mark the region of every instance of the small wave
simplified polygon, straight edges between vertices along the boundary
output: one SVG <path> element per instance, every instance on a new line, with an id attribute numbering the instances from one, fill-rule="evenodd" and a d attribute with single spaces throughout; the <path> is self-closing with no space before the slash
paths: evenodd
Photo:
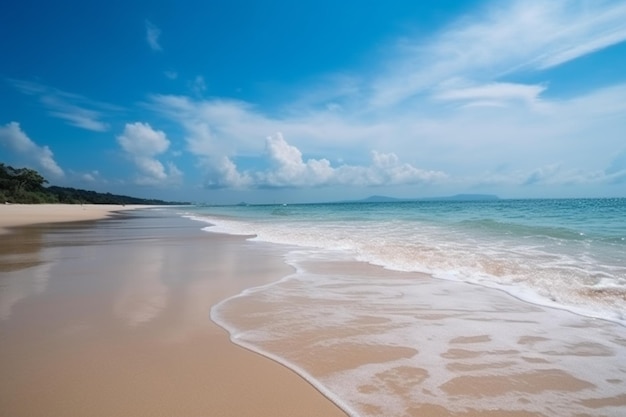
<path id="1" fill-rule="evenodd" d="M 429 273 L 441 278 L 463 281 L 500 289 L 526 301 L 553 306 L 557 303 L 590 316 L 613 319 L 626 309 L 626 303 L 615 292 L 589 289 L 610 286 L 626 288 L 626 263 L 623 238 L 593 231 L 538 224 L 530 225 L 520 220 L 474 216 L 470 219 L 459 220 L 457 215 L 452 221 L 423 220 L 424 212 L 419 213 L 419 221 L 414 214 L 407 214 L 408 205 L 403 206 L 401 211 L 377 213 L 373 207 L 341 207 L 322 205 L 318 207 L 278 206 L 225 210 L 217 214 L 207 213 L 198 214 L 198 220 L 211 224 L 206 231 L 251 236 L 257 241 L 346 253 L 356 259 L 392 270 Z M 622 233 L 618 226 L 614 233 Z"/>

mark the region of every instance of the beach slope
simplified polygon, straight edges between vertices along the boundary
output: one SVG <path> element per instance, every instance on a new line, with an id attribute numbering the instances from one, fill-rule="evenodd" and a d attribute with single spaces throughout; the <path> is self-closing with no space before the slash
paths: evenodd
<path id="1" fill-rule="evenodd" d="M 292 272 L 279 258 L 267 253 L 267 248 L 247 243 L 243 238 L 209 234 L 200 230 L 199 224 L 166 210 L 136 210 L 99 222 L 54 223 L 105 217 L 120 207 L 15 206 L 0 207 L 1 227 L 13 227 L 0 240 L 0 353 L 0 414 L 18 416 L 123 416 L 346 416 L 343 412 L 307 382 L 285 367 L 231 343 L 228 334 L 210 320 L 209 312 L 212 305 L 247 288 L 272 282 Z M 47 223 L 38 226 L 14 227 L 28 223 Z"/>

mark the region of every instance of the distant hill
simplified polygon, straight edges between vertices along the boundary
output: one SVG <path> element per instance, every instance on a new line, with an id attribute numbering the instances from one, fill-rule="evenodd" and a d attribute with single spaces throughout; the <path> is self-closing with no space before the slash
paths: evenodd
<path id="1" fill-rule="evenodd" d="M 490 201 L 499 200 L 499 197 L 495 195 L 485 194 L 456 194 L 458 195 L 424 198 L 397 198 L 378 195 L 374 195 L 361 200 L 357 200 L 356 202 L 378 203 L 391 202 L 400 202 L 423 201 Z"/>
<path id="2" fill-rule="evenodd" d="M 404 201 L 406 200 L 390 197 L 377 195 L 373 195 L 362 200 L 358 200 L 358 202 L 369 202 L 374 203 L 389 202 L 393 202 Z"/>

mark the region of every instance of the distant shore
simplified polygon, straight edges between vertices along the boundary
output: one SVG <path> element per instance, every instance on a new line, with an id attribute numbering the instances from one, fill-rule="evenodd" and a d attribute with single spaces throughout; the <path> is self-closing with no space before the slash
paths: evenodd
<path id="1" fill-rule="evenodd" d="M 38 224 L 93 220 L 104 219 L 116 212 L 141 208 L 152 207 L 154 206 L 130 205 L 66 204 L 2 204 L 0 207 L 0 233 L 6 232 L 7 228 Z"/>

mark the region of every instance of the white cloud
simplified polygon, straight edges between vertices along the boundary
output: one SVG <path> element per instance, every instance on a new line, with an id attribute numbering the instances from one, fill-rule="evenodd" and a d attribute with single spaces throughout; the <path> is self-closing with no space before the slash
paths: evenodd
<path id="1" fill-rule="evenodd" d="M 100 174 L 98 170 L 93 170 L 93 171 L 85 173 L 84 172 L 81 176 L 80 174 L 80 179 L 87 182 L 95 182 L 100 178 Z"/>
<path id="2" fill-rule="evenodd" d="M 621 148 L 626 121 L 624 117 L 626 86 L 615 86 L 566 100 L 551 100 L 539 98 L 544 86 L 529 86 L 510 83 L 493 83 L 468 87 L 450 86 L 440 91 L 441 98 L 415 113 L 400 110 L 395 114 L 371 115 L 370 119 L 362 119 L 350 113 L 339 116 L 333 111 L 312 111 L 305 114 L 290 114 L 280 119 L 266 116 L 247 103 L 219 100 L 205 100 L 195 101 L 185 97 L 163 96 L 154 97 L 153 108 L 182 126 L 186 133 L 187 150 L 202 160 L 211 160 L 208 185 L 215 188 L 232 187 L 281 187 L 285 186 L 362 185 L 453 183 L 472 186 L 454 177 L 454 172 L 475 180 L 477 184 L 501 184 L 522 185 L 539 166 L 546 167 L 558 161 L 562 164 L 563 178 L 534 183 L 555 185 L 591 181 L 609 181 L 609 177 L 593 174 L 607 163 L 600 150 L 610 153 Z M 279 135 L 265 142 L 266 162 L 272 164 L 272 171 L 239 172 L 233 162 L 240 156 L 258 158 L 264 151 L 262 137 L 273 131 L 281 131 L 295 141 L 288 145 Z M 509 163 L 511 171 L 489 179 L 478 175 L 492 164 Z M 490 100 L 507 108 L 447 107 L 446 102 L 476 103 L 481 100 Z M 344 160 L 340 166 L 333 166 L 328 158 L 303 160 L 302 152 L 317 155 L 333 155 L 333 161 Z M 589 174 L 573 175 L 569 180 L 565 174 L 577 167 L 589 167 Z M 392 154 L 399 148 L 405 163 L 384 155 Z M 383 169 L 385 160 L 397 164 Z M 417 169 L 425 164 L 439 169 Z M 373 154 L 372 149 L 382 150 Z"/>
<path id="3" fill-rule="evenodd" d="M 266 156 L 271 168 L 264 171 L 239 172 L 235 164 L 229 158 L 223 158 L 211 164 L 211 175 L 206 184 L 212 188 L 250 188 L 313 187 L 337 185 L 362 186 L 374 186 L 408 184 L 431 184 L 446 178 L 444 172 L 421 170 L 407 163 L 402 163 L 396 155 L 392 153 L 386 154 L 373 151 L 371 164 L 367 166 L 342 165 L 335 168 L 327 159 L 310 159 L 304 160 L 300 150 L 286 142 L 281 133 L 266 138 Z"/>
<path id="4" fill-rule="evenodd" d="M 167 169 L 156 157 L 166 152 L 169 147 L 170 143 L 163 131 L 153 129 L 149 124 L 137 122 L 135 123 L 127 123 L 122 134 L 117 137 L 118 143 L 131 159 L 139 171 L 139 176 L 135 182 L 142 185 L 155 185 L 180 182 L 182 175 L 181 171 L 172 163 L 168 163 Z"/>
<path id="5" fill-rule="evenodd" d="M 151 21 L 145 20 L 146 36 L 146 40 L 148 44 L 153 51 L 160 51 L 163 49 L 159 43 L 159 38 L 161 34 L 161 30 L 157 26 L 150 22 Z"/>
<path id="6" fill-rule="evenodd" d="M 102 120 L 106 117 L 108 112 L 116 112 L 121 109 L 109 104 L 90 100 L 80 95 L 74 94 L 39 84 L 20 80 L 11 80 L 11 83 L 20 91 L 25 94 L 37 96 L 39 100 L 52 116 L 65 120 L 68 124 L 83 129 L 99 132 L 108 131 L 109 125 Z"/>
<path id="7" fill-rule="evenodd" d="M 504 105 L 508 102 L 521 102 L 529 104 L 533 104 L 538 100 L 540 95 L 546 88 L 546 86 L 517 84 L 513 83 L 494 82 L 486 84 L 474 86 L 459 86 L 448 84 L 442 85 L 440 91 L 436 92 L 434 96 L 436 99 L 448 101 L 465 101 L 470 103 L 493 103 L 499 105 Z"/>
<path id="8" fill-rule="evenodd" d="M 167 150 L 170 144 L 163 131 L 155 130 L 147 123 L 135 122 L 137 123 L 126 123 L 123 134 L 117 137 L 118 142 L 125 151 L 135 156 L 146 156 L 148 157 L 163 153 Z"/>
<path id="9" fill-rule="evenodd" d="M 198 75 L 189 84 L 190 89 L 195 96 L 202 96 L 206 90 L 207 88 L 205 78 L 199 75 Z"/>
<path id="10" fill-rule="evenodd" d="M 55 161 L 53 153 L 48 146 L 39 146 L 26 135 L 17 122 L 11 122 L 4 126 L 0 126 L 0 141 L 11 150 L 19 154 L 28 161 L 34 164 L 38 168 L 42 169 L 44 173 L 58 177 L 64 176 L 64 172 Z"/>
<path id="11" fill-rule="evenodd" d="M 302 153 L 294 146 L 289 145 L 283 138 L 280 132 L 275 137 L 269 136 L 266 141 L 267 154 L 272 165 L 272 170 L 265 173 L 261 174 L 261 184 L 274 187 L 293 186 L 316 186 L 328 184 L 334 175 L 334 171 L 327 159 L 310 159 L 305 162 L 302 158 Z"/>
<path id="12" fill-rule="evenodd" d="M 507 2 L 495 2 L 481 15 L 466 16 L 428 40 L 405 38 L 395 46 L 395 58 L 388 62 L 387 68 L 372 79 L 373 93 L 369 101 L 370 105 L 377 108 L 395 105 L 427 91 L 448 79 L 460 76 L 481 80 L 489 80 L 521 69 L 530 70 L 540 70 L 556 66 L 609 46 L 626 40 L 626 4 L 620 2 L 602 1 L 589 2 L 579 1 L 562 1 L 518 0 Z"/>
<path id="13" fill-rule="evenodd" d="M 106 131 L 109 128 L 107 124 L 99 120 L 102 116 L 100 112 L 90 109 L 80 107 L 53 96 L 41 96 L 41 102 L 49 108 L 50 114 L 66 121 L 73 126 L 88 130 L 100 132 Z"/>
<path id="14" fill-rule="evenodd" d="M 214 189 L 225 188 L 247 188 L 253 185 L 253 180 L 248 173 L 241 173 L 238 171 L 236 165 L 227 157 L 223 156 L 214 160 L 208 159 L 205 160 L 205 164 L 208 170 L 208 174 L 205 183 L 205 187 Z"/>
<path id="15" fill-rule="evenodd" d="M 565 2 L 563 6 L 565 13 L 560 10 L 556 10 L 551 17 L 554 21 L 549 23 L 557 22 L 556 31 L 550 33 L 551 54 L 546 54 L 538 64 L 541 69 L 553 67 L 626 40 L 626 4 L 617 2 L 606 1 L 584 2 Z"/>
<path id="16" fill-rule="evenodd" d="M 623 133 L 626 129 L 626 85 L 612 85 L 600 90 L 586 82 L 584 94 L 576 90 L 564 99 L 551 94 L 549 81 L 528 83 L 511 81 L 518 72 L 535 74 L 626 39 L 626 5 L 610 2 L 543 1 L 522 0 L 511 2 L 492 2 L 488 8 L 462 18 L 426 40 L 408 37 L 387 49 L 380 68 L 369 68 L 360 75 L 330 74 L 297 94 L 285 93 L 282 105 L 265 112 L 261 105 L 236 100 L 160 95 L 151 96 L 149 106 L 161 115 L 181 126 L 185 136 L 186 150 L 201 160 L 208 173 L 207 185 L 214 188 L 293 187 L 351 185 L 448 184 L 465 188 L 490 184 L 533 187 L 542 185 L 605 184 L 619 180 L 621 171 L 602 173 L 610 155 L 623 147 Z M 271 168 L 240 169 L 235 162 L 243 157 L 260 161 Z M 289 144 L 279 135 L 262 140 L 274 132 L 282 132 L 289 140 Z M 508 167 L 500 172 L 496 166 Z"/>
<path id="17" fill-rule="evenodd" d="M 624 149 L 615 156 L 610 163 L 610 164 L 606 169 L 604 173 L 609 178 L 611 183 L 617 184 L 626 183 L 626 149 Z"/>
<path id="18" fill-rule="evenodd" d="M 177 79 L 178 78 L 178 74 L 177 72 L 172 70 L 167 70 L 169 71 L 164 71 L 164 74 L 168 79 L 173 80 Z"/>

